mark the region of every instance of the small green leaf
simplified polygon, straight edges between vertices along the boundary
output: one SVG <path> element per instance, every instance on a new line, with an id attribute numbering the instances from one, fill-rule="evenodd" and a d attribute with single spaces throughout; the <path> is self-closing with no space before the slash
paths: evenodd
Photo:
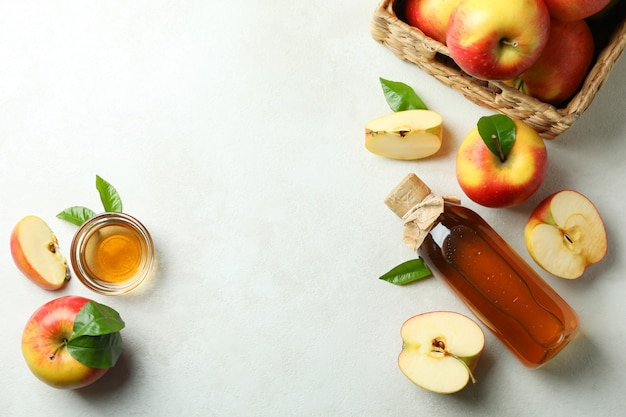
<path id="1" fill-rule="evenodd" d="M 505 161 L 509 153 L 515 142 L 516 134 L 515 124 L 511 118 L 502 114 L 497 114 L 489 116 L 481 117 L 477 124 L 479 134 L 490 151 L 499 158 L 501 162 Z"/>
<path id="2" fill-rule="evenodd" d="M 95 212 L 88 208 L 80 206 L 74 206 L 66 209 L 56 215 L 57 218 L 64 220 L 76 225 L 80 226 L 86 221 L 95 216 Z"/>
<path id="3" fill-rule="evenodd" d="M 105 305 L 92 301 L 88 301 L 81 309 L 78 313 L 74 321 L 73 332 L 70 339 L 78 338 L 84 336 L 98 336 L 118 332 L 124 328 L 125 324 L 117 311 Z"/>
<path id="4" fill-rule="evenodd" d="M 96 187 L 98 191 L 103 205 L 106 212 L 122 212 L 122 204 L 121 199 L 116 189 L 109 183 L 100 177 L 101 176 L 96 175 Z"/>
<path id="5" fill-rule="evenodd" d="M 403 263 L 397 266 L 379 278 L 396 285 L 402 285 L 428 277 L 432 275 L 431 271 L 421 258 L 417 258 Z"/>
<path id="6" fill-rule="evenodd" d="M 110 368 L 114 366 L 121 355 L 123 350 L 122 336 L 119 332 L 97 336 L 83 336 L 71 339 L 67 343 L 67 348 L 70 354 L 78 361 L 87 366 L 94 368 Z"/>
<path id="7" fill-rule="evenodd" d="M 413 88 L 404 83 L 400 82 L 392 81 L 380 78 L 381 85 L 387 102 L 391 109 L 395 112 L 407 110 L 420 109 L 427 110 L 427 107 L 416 93 Z"/>

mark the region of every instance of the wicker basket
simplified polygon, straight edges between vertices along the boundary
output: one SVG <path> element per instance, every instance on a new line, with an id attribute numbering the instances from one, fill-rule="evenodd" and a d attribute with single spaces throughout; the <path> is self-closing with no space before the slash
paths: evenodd
<path id="1" fill-rule="evenodd" d="M 552 139 L 567 130 L 588 107 L 596 94 L 608 77 L 613 67 L 620 57 L 626 45 L 626 20 L 619 21 L 608 36 L 606 45 L 599 49 L 596 60 L 578 93 L 560 108 L 538 100 L 500 82 L 479 80 L 462 71 L 450 57 L 448 49 L 445 45 L 426 36 L 418 29 L 408 25 L 399 18 L 394 9 L 399 0 L 382 0 L 375 10 L 370 29 L 373 38 L 387 47 L 399 58 L 411 62 L 443 83 L 462 93 L 469 100 L 477 104 L 494 110 L 525 122 L 537 130 L 545 139 Z"/>

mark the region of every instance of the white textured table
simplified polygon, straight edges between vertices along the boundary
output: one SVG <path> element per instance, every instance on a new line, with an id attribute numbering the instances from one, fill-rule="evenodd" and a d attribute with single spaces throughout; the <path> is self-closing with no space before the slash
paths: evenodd
<path id="1" fill-rule="evenodd" d="M 477 207 L 465 199 L 454 177 L 455 149 L 480 116 L 490 114 L 372 41 L 368 27 L 376 3 L 352 0 L 311 2 L 117 1 L 100 2 L 7 0 L 0 3 L 0 178 L 3 204 L 0 234 L 7 240 L 0 261 L 3 282 L 0 399 L 0 414 L 10 416 L 158 415 L 201 416 L 443 416 L 617 415 L 624 404 L 624 374 L 626 263 L 624 256 L 626 124 L 624 117 L 626 64 L 622 59 L 586 114 L 567 132 L 549 144 L 550 165 L 546 182 L 532 199 L 517 208 L 497 210 Z M 420 312 L 441 309 L 469 312 L 436 278 L 403 288 L 377 280 L 382 273 L 413 256 L 401 243 L 401 225 L 382 200 L 403 176 L 412 171 L 421 175 L 437 191 L 455 193 L 490 222 L 528 260 L 521 232 L 532 207 L 551 192 L 570 187 L 584 193 L 597 204 L 608 228 L 610 250 L 605 260 L 573 283 L 543 275 L 580 314 L 581 335 L 552 362 L 540 370 L 527 370 L 488 332 L 486 350 L 477 372 L 478 384 L 450 397 L 432 394 L 417 388 L 402 375 L 395 362 L 401 346 L 399 330 L 404 320 Z M 47 293 L 27 281 L 14 266 L 8 248 L 10 230 L 24 214 L 38 214 L 54 228 L 66 254 L 75 228 L 55 218 L 57 211 L 76 204 L 97 207 L 99 201 L 94 185 L 96 173 L 111 182 L 122 195 L 125 211 L 140 218 L 152 232 L 159 254 L 158 276 L 137 292 L 121 297 L 102 297 L 90 292 L 74 279 L 61 293 Z M 64 293 L 89 296 L 118 310 L 126 322 L 124 358 L 99 383 L 79 391 L 56 391 L 31 376 L 20 354 L 20 334 L 27 318 L 40 304 Z M 378 82 L 378 76 L 411 84 L 430 107 L 445 116 L 445 148 L 432 159 L 416 162 L 390 161 L 368 153 L 363 146 L 363 123 L 389 111 Z"/>

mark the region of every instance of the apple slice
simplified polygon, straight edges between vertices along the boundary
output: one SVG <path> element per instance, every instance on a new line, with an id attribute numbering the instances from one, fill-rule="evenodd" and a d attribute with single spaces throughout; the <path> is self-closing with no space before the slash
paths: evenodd
<path id="1" fill-rule="evenodd" d="M 601 216 L 592 202 L 586 197 L 578 192 L 570 190 L 564 190 L 551 195 L 541 202 L 532 213 L 525 227 L 524 233 L 525 243 L 530 254 L 537 264 L 548 272 L 561 278 L 574 279 L 580 277 L 587 267 L 598 262 L 604 258 L 608 247 L 606 232 Z"/>
<path id="2" fill-rule="evenodd" d="M 14 261 L 19 270 L 36 284 L 41 287 L 48 290 L 56 290 L 63 287 L 70 277 L 69 271 L 66 260 L 60 252 L 57 238 L 44 220 L 36 216 L 30 215 L 20 220 L 14 228 L 11 235 L 10 242 L 11 253 Z"/>
<path id="3" fill-rule="evenodd" d="M 412 382 L 424 389 L 443 394 L 449 394 L 459 391 L 467 385 L 470 379 L 474 381 L 472 373 L 483 350 L 485 342 L 485 337 L 482 330 L 475 321 L 461 314 L 448 311 L 436 311 L 417 315 L 407 320 L 401 328 L 401 335 L 403 342 L 403 347 L 398 359 L 399 368 Z"/>
<path id="4" fill-rule="evenodd" d="M 403 160 L 412 160 L 424 158 L 434 154 L 440 149 L 442 142 L 443 126 L 443 117 L 432 110 L 406 110 L 391 113 L 368 122 L 365 126 L 365 146 L 372 153 L 389 158 Z"/>

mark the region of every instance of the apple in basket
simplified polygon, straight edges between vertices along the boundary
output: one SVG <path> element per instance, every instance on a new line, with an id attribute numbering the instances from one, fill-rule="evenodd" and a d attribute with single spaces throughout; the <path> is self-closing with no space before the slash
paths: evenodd
<path id="1" fill-rule="evenodd" d="M 446 33 L 449 20 L 451 13 L 458 5 L 461 0 L 406 0 L 404 7 L 404 17 L 407 23 L 421 30 L 427 36 L 444 44 L 446 43 Z"/>
<path id="2" fill-rule="evenodd" d="M 583 19 L 591 16 L 603 10 L 612 0 L 544 0 L 550 12 L 551 16 L 562 21 L 574 21 Z"/>
<path id="3" fill-rule="evenodd" d="M 477 78 L 487 80 L 508 80 L 516 77 L 531 66 L 537 60 L 548 40 L 550 25 L 550 15 L 543 0 L 512 0 L 502 1 L 482 0 L 461 0 L 458 6 L 451 14 L 447 30 L 446 41 L 451 57 L 465 72 Z"/>
<path id="4" fill-rule="evenodd" d="M 549 39 L 547 45 L 538 59 L 529 69 L 525 71 L 515 80 L 511 84 L 524 93 L 532 96 L 544 102 L 556 105 L 562 103 L 575 94 L 580 88 L 586 77 L 594 57 L 594 39 L 591 29 L 584 19 L 569 22 L 552 19 Z"/>

